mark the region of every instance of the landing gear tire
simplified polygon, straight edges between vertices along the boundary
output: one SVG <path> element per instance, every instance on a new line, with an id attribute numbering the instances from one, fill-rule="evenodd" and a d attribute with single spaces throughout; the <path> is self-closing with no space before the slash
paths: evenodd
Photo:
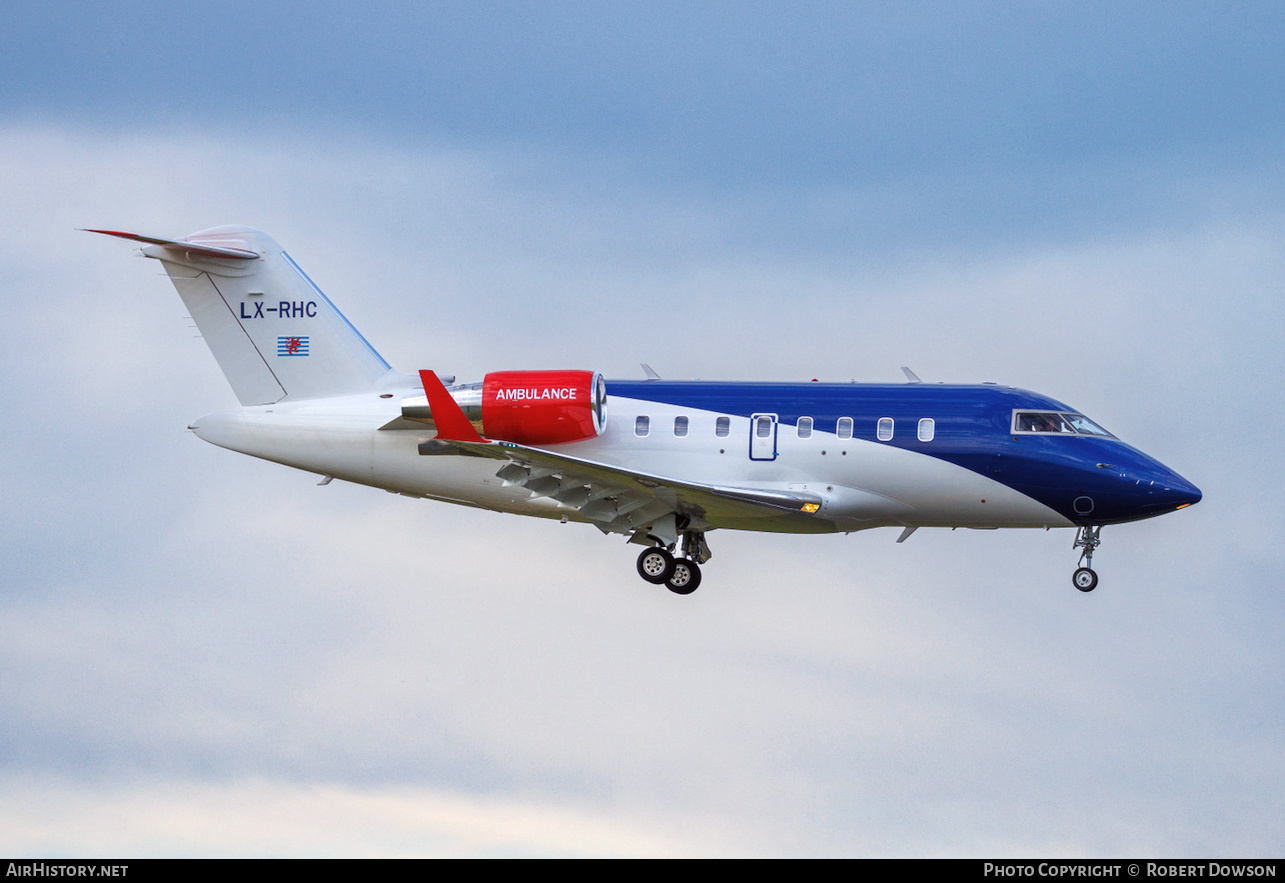
<path id="1" fill-rule="evenodd" d="M 637 569 L 640 576 L 647 582 L 658 585 L 667 583 L 673 575 L 675 570 L 675 559 L 665 548 L 653 547 L 645 550 L 641 553 L 637 561 Z"/>
<path id="2" fill-rule="evenodd" d="M 689 595 L 697 589 L 701 581 L 701 572 L 699 566 L 693 561 L 686 558 L 675 560 L 672 575 L 664 582 L 670 591 L 680 595 Z"/>
<path id="3" fill-rule="evenodd" d="M 1078 590 L 1085 593 L 1093 591 L 1096 587 L 1098 583 L 1098 577 L 1095 571 L 1087 567 L 1080 567 L 1073 573 L 1073 583 Z"/>

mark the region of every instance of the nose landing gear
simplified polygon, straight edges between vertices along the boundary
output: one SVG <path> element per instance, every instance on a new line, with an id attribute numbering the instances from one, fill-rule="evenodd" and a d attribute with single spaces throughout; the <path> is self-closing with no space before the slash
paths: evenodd
<path id="1" fill-rule="evenodd" d="M 1075 571 L 1073 575 L 1073 583 L 1078 590 L 1088 593 L 1094 590 L 1098 583 L 1098 576 L 1091 566 L 1094 551 L 1100 544 L 1100 525 L 1081 526 L 1077 532 L 1073 548 L 1082 548 L 1079 567 Z"/>

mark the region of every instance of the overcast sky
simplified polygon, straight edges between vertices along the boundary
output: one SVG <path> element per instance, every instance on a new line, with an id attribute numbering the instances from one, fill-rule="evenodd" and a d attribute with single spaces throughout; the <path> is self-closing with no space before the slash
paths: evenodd
<path id="1" fill-rule="evenodd" d="M 228 4 L 175 8 L 137 4 L 8 4 L 0 42 L 0 269 L 4 446 L 0 446 L 0 855 L 1034 855 L 1280 856 L 1285 850 L 1283 467 L 1272 428 L 1283 403 L 1285 10 L 1269 3 L 677 4 Z M 573 367 L 638 378 L 645 360 L 667 378 L 900 381 L 903 363 L 928 381 L 996 381 L 1039 390 L 1074 406 L 1202 487 L 1205 501 L 1179 514 L 1104 530 L 1094 594 L 1074 591 L 1071 531 L 921 531 L 899 546 L 893 529 L 830 538 L 714 533 L 701 590 L 683 599 L 637 579 L 632 548 L 595 530 L 411 500 L 232 454 L 197 440 L 184 425 L 236 401 L 159 266 L 82 226 L 178 236 L 223 223 L 249 223 L 273 234 L 393 365 L 479 379 L 487 370 Z"/>

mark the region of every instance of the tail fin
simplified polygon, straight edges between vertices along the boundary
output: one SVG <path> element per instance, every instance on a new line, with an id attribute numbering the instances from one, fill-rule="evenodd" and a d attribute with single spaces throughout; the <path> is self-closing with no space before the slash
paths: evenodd
<path id="1" fill-rule="evenodd" d="M 281 247 L 268 235 L 248 227 L 226 226 L 202 231 L 181 240 L 167 240 L 114 231 L 92 230 L 144 243 L 142 254 L 160 260 L 242 405 L 267 404 L 282 400 L 330 396 L 367 390 L 392 369 Z"/>

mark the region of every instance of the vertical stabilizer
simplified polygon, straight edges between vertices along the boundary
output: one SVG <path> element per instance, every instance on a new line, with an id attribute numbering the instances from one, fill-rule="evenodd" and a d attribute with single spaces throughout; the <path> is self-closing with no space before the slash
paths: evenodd
<path id="1" fill-rule="evenodd" d="M 143 254 L 161 261 L 242 405 L 266 404 L 282 400 L 331 396 L 370 390 L 391 368 L 282 248 L 269 236 L 250 227 L 228 226 L 201 231 L 182 240 L 167 240 L 109 231 L 97 231 L 144 243 Z"/>

